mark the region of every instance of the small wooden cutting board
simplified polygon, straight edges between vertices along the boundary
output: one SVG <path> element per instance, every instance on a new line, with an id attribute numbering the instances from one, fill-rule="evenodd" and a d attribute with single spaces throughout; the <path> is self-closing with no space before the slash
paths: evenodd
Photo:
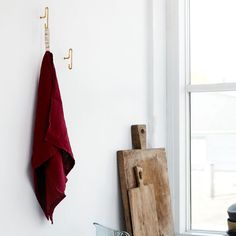
<path id="1" fill-rule="evenodd" d="M 154 188 L 153 184 L 144 185 L 143 180 L 143 171 L 141 167 L 135 166 L 134 168 L 136 179 L 138 186 L 137 188 L 133 188 L 128 190 L 129 199 L 130 207 L 131 217 L 133 232 L 133 236 L 145 236 L 143 235 L 152 236 L 159 236 L 159 227 L 156 209 L 156 204 Z"/>

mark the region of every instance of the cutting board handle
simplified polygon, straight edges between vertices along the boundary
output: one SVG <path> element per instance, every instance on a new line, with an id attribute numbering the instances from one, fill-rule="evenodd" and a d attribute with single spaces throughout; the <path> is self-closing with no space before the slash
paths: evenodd
<path id="1" fill-rule="evenodd" d="M 133 149 L 146 149 L 146 125 L 132 125 L 131 128 L 132 143 Z"/>
<path id="2" fill-rule="evenodd" d="M 136 166 L 134 168 L 136 180 L 138 185 L 138 187 L 140 187 L 144 186 L 143 179 L 143 171 L 142 167 Z"/>

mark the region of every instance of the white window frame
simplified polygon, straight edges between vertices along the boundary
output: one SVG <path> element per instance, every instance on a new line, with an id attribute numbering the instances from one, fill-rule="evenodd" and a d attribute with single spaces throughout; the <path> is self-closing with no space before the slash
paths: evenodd
<path id="1" fill-rule="evenodd" d="M 166 11 L 166 38 L 167 42 L 166 47 L 166 61 L 167 95 L 167 151 L 172 197 L 175 231 L 177 235 L 189 233 L 190 223 L 190 210 L 188 206 L 190 206 L 190 199 L 186 196 L 190 196 L 189 191 L 189 184 L 187 176 L 189 173 L 189 168 L 187 168 L 189 162 L 187 157 L 189 152 L 188 148 L 187 137 L 188 131 L 188 117 L 186 117 L 188 104 L 187 94 L 185 91 L 187 80 L 186 80 L 188 72 L 186 62 L 187 64 L 186 37 L 187 33 L 186 31 L 188 27 L 186 26 L 187 12 L 187 1 L 183 0 L 167 0 Z"/>
<path id="2" fill-rule="evenodd" d="M 190 230 L 190 164 L 190 129 L 189 125 L 190 117 L 189 94 L 196 92 L 236 91 L 236 83 L 190 85 L 190 70 L 189 72 L 190 65 L 189 40 L 189 0 L 166 0 L 166 85 L 166 102 L 167 134 L 167 151 L 172 198 L 173 210 L 176 235 L 224 235 L 224 232 L 214 231 L 202 231 Z"/>

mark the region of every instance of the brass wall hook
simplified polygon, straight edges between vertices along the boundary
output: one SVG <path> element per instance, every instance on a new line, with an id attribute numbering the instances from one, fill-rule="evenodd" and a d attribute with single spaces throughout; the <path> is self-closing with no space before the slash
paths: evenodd
<path id="1" fill-rule="evenodd" d="M 45 28 L 46 29 L 48 29 L 49 25 L 49 9 L 50 8 L 46 7 L 45 8 L 44 16 L 40 16 L 40 19 L 46 19 Z"/>
<path id="2" fill-rule="evenodd" d="M 45 7 L 45 11 L 44 16 L 40 16 L 40 19 L 46 19 L 46 23 L 44 24 L 45 28 L 44 32 L 45 42 L 45 47 L 46 51 L 49 51 L 50 49 L 50 42 L 49 27 L 49 8 L 47 7 Z"/>
<path id="3" fill-rule="evenodd" d="M 70 63 L 68 65 L 68 69 L 70 69 L 71 71 L 72 67 L 73 56 L 73 52 L 72 48 L 70 48 L 68 54 L 68 56 L 63 58 L 66 59 L 64 60 L 70 59 Z"/>

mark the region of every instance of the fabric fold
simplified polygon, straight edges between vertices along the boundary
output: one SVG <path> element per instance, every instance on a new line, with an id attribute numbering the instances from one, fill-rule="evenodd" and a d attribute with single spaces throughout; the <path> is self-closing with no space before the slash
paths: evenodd
<path id="1" fill-rule="evenodd" d="M 53 56 L 51 52 L 47 51 L 43 57 L 38 88 L 38 93 L 36 110 L 34 134 L 32 158 L 32 164 L 35 193 L 40 205 L 44 212 L 45 216 L 53 222 L 53 213 L 55 208 L 65 197 L 65 192 L 67 177 L 66 177 L 73 167 L 75 163 L 68 136 L 64 115 L 62 102 L 59 88 L 55 68 L 53 62 Z"/>

